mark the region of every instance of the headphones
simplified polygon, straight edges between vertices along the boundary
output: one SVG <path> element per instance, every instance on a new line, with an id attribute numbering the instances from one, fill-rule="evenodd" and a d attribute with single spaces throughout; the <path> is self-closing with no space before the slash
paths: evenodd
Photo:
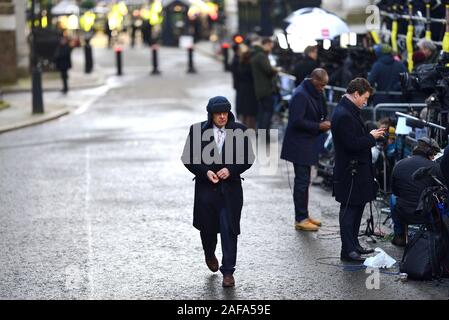
<path id="1" fill-rule="evenodd" d="M 423 150 L 428 158 L 435 156 L 438 152 L 440 148 L 439 147 L 437 143 L 434 139 L 426 137 L 421 137 L 423 138 L 418 139 L 418 143 L 420 142 L 425 145 L 425 149 Z"/>

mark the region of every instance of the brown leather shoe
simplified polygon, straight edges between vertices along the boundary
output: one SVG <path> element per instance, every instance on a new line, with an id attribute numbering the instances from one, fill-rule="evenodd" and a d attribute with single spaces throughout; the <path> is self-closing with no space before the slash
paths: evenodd
<path id="1" fill-rule="evenodd" d="M 309 222 L 319 227 L 323 226 L 322 225 L 321 221 L 316 219 L 310 218 L 309 216 L 308 220 Z"/>
<path id="2" fill-rule="evenodd" d="M 309 231 L 318 231 L 319 229 L 319 227 L 315 225 L 308 221 L 308 219 L 306 219 L 298 223 L 297 221 L 295 224 L 295 228 L 296 230 Z"/>
<path id="3" fill-rule="evenodd" d="M 224 275 L 223 278 L 222 286 L 225 287 L 234 287 L 235 285 L 235 281 L 233 275 Z"/>
<path id="4" fill-rule="evenodd" d="M 212 258 L 208 259 L 205 260 L 208 267 L 212 272 L 217 272 L 219 268 L 219 264 L 217 259 L 215 255 Z"/>

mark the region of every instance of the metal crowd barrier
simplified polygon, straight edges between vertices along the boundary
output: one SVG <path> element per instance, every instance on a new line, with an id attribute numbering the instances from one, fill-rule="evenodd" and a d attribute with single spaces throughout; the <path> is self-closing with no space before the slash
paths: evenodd
<path id="1" fill-rule="evenodd" d="M 422 22 L 426 22 L 427 20 L 427 18 L 425 17 L 413 15 L 410 17 L 410 15 L 394 13 L 390 13 L 382 10 L 380 12 L 381 17 L 382 16 L 388 17 L 392 19 L 396 18 L 400 18 L 405 20 L 409 20 L 411 18 L 413 20 Z M 432 22 L 437 23 L 446 24 L 446 20 L 442 18 L 430 18 L 429 20 Z"/>
<path id="2" fill-rule="evenodd" d="M 328 104 L 329 106 L 334 107 L 339 103 L 331 101 L 333 97 L 333 93 L 334 91 L 344 93 L 346 92 L 346 88 L 328 85 L 324 88 L 330 92 L 327 94 Z M 399 91 L 375 91 L 373 95 L 373 96 L 377 94 L 387 95 L 394 96 L 399 96 L 403 94 L 403 92 Z M 402 104 L 394 103 L 390 103 L 388 104 L 382 104 L 382 106 L 391 105 L 397 106 Z M 371 107 L 367 107 L 366 110 L 375 110 L 377 109 Z M 375 116 L 375 112 L 373 112 L 373 119 Z M 411 104 L 404 104 L 408 106 Z"/>
<path id="3" fill-rule="evenodd" d="M 378 90 L 374 91 L 373 95 L 379 94 L 388 95 L 401 95 L 404 93 L 401 91 L 376 91 Z M 335 91 L 344 92 L 344 93 L 346 92 L 346 88 L 335 86 L 327 85 L 326 84 L 325 89 Z"/>
<path id="4" fill-rule="evenodd" d="M 394 111 L 392 112 L 403 110 L 407 110 L 411 108 L 422 108 L 426 107 L 426 103 L 379 103 L 381 104 L 377 104 L 374 108 L 372 108 L 373 113 L 372 116 L 372 121 L 375 122 L 377 121 L 377 113 L 380 111 Z"/>

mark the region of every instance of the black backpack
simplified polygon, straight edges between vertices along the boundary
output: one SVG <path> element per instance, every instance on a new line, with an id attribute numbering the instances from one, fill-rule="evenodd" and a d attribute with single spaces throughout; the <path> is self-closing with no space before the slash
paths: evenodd
<path id="1" fill-rule="evenodd" d="M 426 280 L 439 279 L 444 275 L 445 268 L 444 261 L 447 256 L 447 238 L 445 234 L 439 233 L 429 228 L 423 226 L 420 229 L 406 245 L 400 266 L 400 273 L 407 273 L 410 279 L 421 280 Z"/>

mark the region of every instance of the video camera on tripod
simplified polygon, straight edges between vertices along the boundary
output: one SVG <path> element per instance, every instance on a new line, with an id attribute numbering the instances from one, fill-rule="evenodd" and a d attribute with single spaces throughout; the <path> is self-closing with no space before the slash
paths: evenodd
<path id="1" fill-rule="evenodd" d="M 448 137 L 446 127 L 443 126 L 435 123 L 420 119 L 405 113 L 397 112 L 395 113 L 398 117 L 402 117 L 406 118 L 406 125 L 409 127 L 422 129 L 426 127 L 435 130 L 437 130 L 442 134 L 438 135 L 441 138 L 436 140 L 439 144 L 439 145 L 443 145 L 444 142 L 449 140 L 449 135 Z"/>
<path id="2" fill-rule="evenodd" d="M 446 65 L 449 63 L 449 53 L 445 52 L 441 52 L 438 63 L 434 64 L 424 64 L 417 66 L 415 70 L 410 73 L 406 72 L 400 74 L 401 82 L 401 88 L 405 94 L 413 94 L 417 91 L 423 93 L 428 96 L 430 95 L 436 97 L 441 104 L 443 108 L 449 109 L 449 66 Z M 435 107 L 437 99 L 433 99 Z"/>
<path id="3" fill-rule="evenodd" d="M 441 52 L 439 59 L 437 64 L 425 64 L 418 66 L 414 72 L 401 74 L 401 86 L 405 94 L 415 95 L 415 98 L 420 96 L 425 100 L 427 111 L 426 119 L 428 123 L 432 123 L 437 124 L 445 129 L 449 126 L 449 53 L 445 52 Z M 439 140 L 440 144 L 448 144 L 447 134 L 442 135 L 436 131 L 434 126 L 430 126 L 430 136 Z"/>
<path id="4" fill-rule="evenodd" d="M 416 95 L 416 92 L 422 93 L 426 98 L 427 96 L 426 102 L 430 108 L 449 110 L 449 65 L 449 53 L 441 52 L 438 63 L 434 64 L 423 64 L 416 67 L 415 71 L 408 73 L 400 73 L 401 87 L 405 95 Z"/>

